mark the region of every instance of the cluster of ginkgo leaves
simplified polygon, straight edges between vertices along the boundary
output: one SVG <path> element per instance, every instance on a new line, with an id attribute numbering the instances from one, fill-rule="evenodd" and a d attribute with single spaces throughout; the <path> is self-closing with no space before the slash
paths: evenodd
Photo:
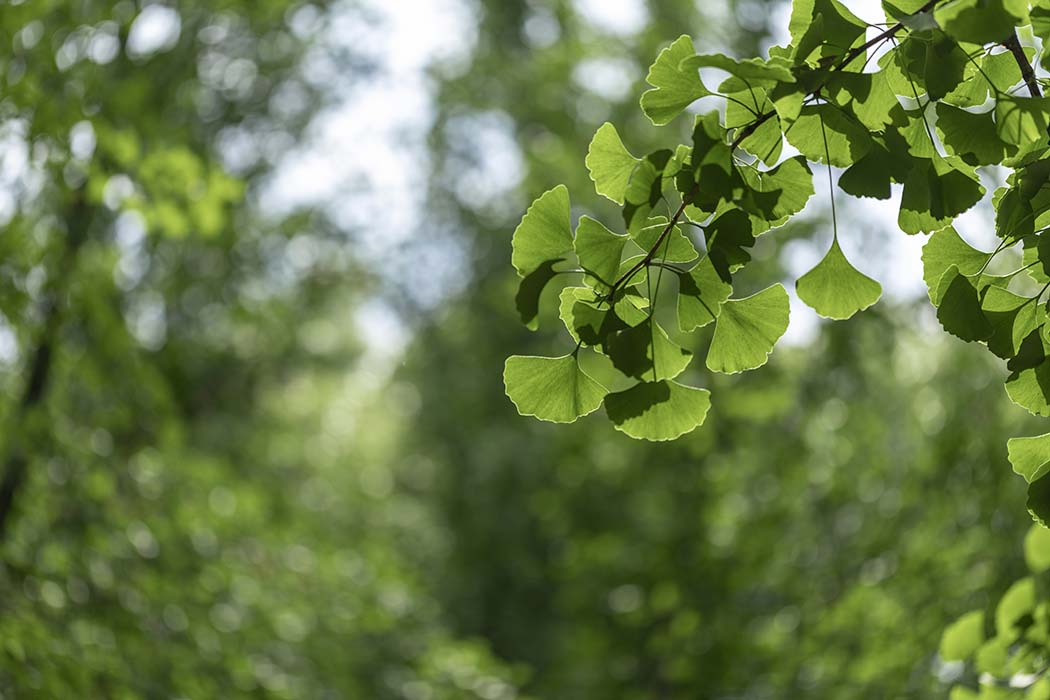
<path id="1" fill-rule="evenodd" d="M 1047 601 L 1050 566 L 1050 529 L 1034 524 L 1024 540 L 1024 557 L 1030 573 L 1013 584 L 1003 595 L 990 615 L 982 609 L 973 610 L 963 615 L 943 631 L 939 652 L 941 660 L 946 663 L 944 673 L 954 682 L 949 700 L 1050 700 L 1050 677 L 1046 674 L 1050 665 L 1050 605 Z"/>
<path id="2" fill-rule="evenodd" d="M 836 188 L 852 196 L 889 199 L 893 183 L 901 185 L 898 225 L 904 233 L 929 235 L 923 251 L 924 276 L 943 328 L 963 340 L 982 343 L 1007 363 L 1009 397 L 1032 413 L 1050 416 L 1050 324 L 1046 323 L 1050 274 L 1050 98 L 1043 97 L 1043 76 L 1050 60 L 1050 0 L 885 0 L 886 22 L 877 25 L 861 20 L 836 0 L 795 0 L 790 19 L 790 45 L 770 48 L 768 59 L 738 60 L 722 54 L 697 54 L 691 38 L 682 36 L 661 52 L 649 71 L 640 107 L 655 125 L 669 125 L 700 99 L 713 98 L 724 108 L 696 115 L 690 143 L 638 156 L 631 152 L 611 123 L 600 126 L 585 160 L 597 193 L 622 206 L 622 220 L 612 224 L 581 215 L 573 231 L 569 192 L 561 185 L 536 198 L 514 233 L 512 261 L 521 279 L 516 301 L 523 323 L 537 327 L 541 293 L 553 280 L 579 280 L 559 290 L 558 314 L 575 346 L 561 357 L 511 356 L 505 364 L 506 392 L 521 413 L 554 422 L 570 422 L 603 406 L 614 427 L 635 438 L 671 440 L 701 425 L 710 406 L 709 391 L 677 381 L 693 360 L 693 352 L 673 339 L 714 323 L 704 364 L 713 372 L 736 373 L 762 366 L 788 325 L 789 298 L 781 283 L 746 296 L 734 293 L 736 278 L 756 241 L 802 210 L 814 191 L 812 164 L 826 165 L 833 217 Z M 839 243 L 836 222 L 830 247 L 821 261 L 795 282 L 799 298 L 826 318 L 845 319 L 877 302 L 882 286 L 853 267 Z M 1005 185 L 992 194 L 999 245 L 989 253 L 972 248 L 952 227 L 953 220 L 986 196 L 977 169 L 986 166 L 1010 169 Z M 1026 477 L 1034 482 L 1050 470 L 1050 435 L 1011 444 L 1011 456 L 1024 454 Z M 592 351 L 606 376 L 616 369 L 624 389 L 607 389 L 580 360 Z M 1050 481 L 1032 492 L 1030 503 L 1038 518 L 1050 512 Z M 670 294 L 679 331 L 670 333 L 656 320 L 670 318 Z M 1002 270 L 1002 262 L 1020 258 L 1015 270 Z M 785 155 L 785 141 L 798 155 Z"/>

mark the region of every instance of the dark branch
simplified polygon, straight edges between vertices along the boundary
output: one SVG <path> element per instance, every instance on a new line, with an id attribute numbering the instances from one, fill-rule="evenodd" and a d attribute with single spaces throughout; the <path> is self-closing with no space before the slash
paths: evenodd
<path id="1" fill-rule="evenodd" d="M 1032 97 L 1041 97 L 1042 93 L 1034 71 L 1021 45 L 1015 30 L 1008 39 L 1003 42 L 1003 46 L 1010 50 L 1018 65 L 1025 83 Z"/>

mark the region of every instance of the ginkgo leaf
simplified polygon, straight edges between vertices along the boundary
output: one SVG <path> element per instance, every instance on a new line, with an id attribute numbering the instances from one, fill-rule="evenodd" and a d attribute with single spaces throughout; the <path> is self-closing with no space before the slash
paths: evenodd
<path id="1" fill-rule="evenodd" d="M 524 277 L 545 263 L 559 259 L 565 254 L 572 251 L 573 243 L 570 216 L 570 205 L 568 189 L 563 185 L 559 185 L 543 194 L 532 203 L 513 234 L 512 241 L 512 263 L 520 276 Z"/>
<path id="2" fill-rule="evenodd" d="M 946 661 L 962 661 L 967 659 L 975 653 L 985 639 L 984 628 L 984 613 L 980 610 L 974 610 L 962 616 L 944 630 L 941 640 L 939 652 L 942 659 Z"/>
<path id="3" fill-rule="evenodd" d="M 688 272 L 680 273 L 679 292 L 677 303 L 677 312 L 679 328 L 684 332 L 689 332 L 706 325 L 716 320 L 723 304 L 732 293 L 732 286 L 722 280 L 712 263 L 710 257 L 705 257 L 698 265 Z"/>
<path id="4" fill-rule="evenodd" d="M 705 389 L 686 386 L 673 381 L 642 382 L 626 390 L 609 394 L 604 398 L 607 415 L 617 429 L 633 438 L 654 441 L 672 440 L 692 431 L 703 423 L 710 406 L 710 392 Z"/>
<path id="5" fill-rule="evenodd" d="M 675 378 L 687 367 L 692 358 L 692 353 L 672 341 L 661 327 L 651 317 L 642 323 L 624 330 L 613 336 L 608 344 L 608 354 L 614 366 L 625 375 L 638 379 L 656 381 Z"/>
<path id="6" fill-rule="evenodd" d="M 1032 525 L 1025 537 L 1023 546 L 1025 560 L 1028 567 L 1033 573 L 1041 573 L 1050 569 L 1050 529 L 1037 525 Z"/>
<path id="7" fill-rule="evenodd" d="M 991 112 L 973 113 L 942 102 L 937 104 L 936 110 L 938 117 L 936 127 L 947 150 L 952 154 L 958 156 L 971 165 L 987 165 L 1000 163 L 1012 149 L 998 137 Z"/>
<path id="8" fill-rule="evenodd" d="M 655 258 L 669 262 L 680 263 L 690 262 L 697 259 L 698 253 L 692 242 L 685 236 L 680 227 L 674 226 L 668 233 L 656 252 Z M 654 217 L 647 225 L 637 230 L 633 235 L 634 242 L 645 251 L 651 250 L 667 227 L 668 220 L 663 217 Z"/>
<path id="9" fill-rule="evenodd" d="M 935 157 L 931 159 L 915 159 L 912 170 L 905 180 L 898 220 L 898 224 L 902 231 L 910 234 L 936 231 L 950 224 L 953 219 L 979 202 L 985 192 L 973 170 L 954 158 Z"/>
<path id="10" fill-rule="evenodd" d="M 575 354 L 555 358 L 532 356 L 511 356 L 505 361 L 504 382 L 507 395 L 515 405 L 520 414 L 532 416 L 550 422 L 569 423 L 596 410 L 601 404 L 607 392 L 603 386 L 583 371 Z"/>
<path id="11" fill-rule="evenodd" d="M 1030 515 L 1041 527 L 1050 528 L 1050 475 L 1045 475 L 1029 485 L 1026 505 Z"/>
<path id="12" fill-rule="evenodd" d="M 812 173 L 804 157 L 796 156 L 785 160 L 770 170 L 744 169 L 741 174 L 748 188 L 739 199 L 737 204 L 749 213 L 761 217 L 772 225 L 776 225 L 802 210 L 814 192 Z"/>
<path id="13" fill-rule="evenodd" d="M 821 35 L 825 44 L 820 52 L 808 57 L 815 60 L 828 55 L 840 55 L 849 50 L 858 40 L 863 38 L 867 24 L 857 17 L 837 0 L 796 0 L 792 4 L 792 10 L 789 22 L 789 31 L 793 45 L 798 46 L 800 40 L 809 28 L 817 15 L 821 16 L 823 24 Z"/>
<path id="14" fill-rule="evenodd" d="M 878 199 L 888 199 L 891 195 L 891 184 L 896 180 L 900 170 L 901 159 L 891 153 L 880 143 L 876 142 L 865 156 L 859 159 L 843 172 L 838 181 L 838 186 L 848 194 L 858 197 L 870 197 Z"/>
<path id="15" fill-rule="evenodd" d="M 1045 360 L 1036 366 L 1013 372 L 1006 381 L 1007 394 L 1013 402 L 1033 414 L 1043 416 L 1050 416 L 1050 361 Z"/>
<path id="16" fill-rule="evenodd" d="M 682 69 L 681 64 L 683 60 L 696 54 L 692 39 L 687 35 L 682 35 L 668 47 L 663 50 L 652 65 L 646 79 L 653 89 L 646 91 L 641 98 L 641 108 L 648 118 L 656 125 L 665 125 L 679 114 L 690 104 L 700 98 L 711 94 L 703 84 L 696 69 Z"/>
<path id="17" fill-rule="evenodd" d="M 859 311 L 867 308 L 880 299 L 882 289 L 879 283 L 863 274 L 850 263 L 842 252 L 837 240 L 833 240 L 828 252 L 818 265 L 797 280 L 796 288 L 799 298 L 823 317 L 834 319 L 848 319 Z"/>
<path id="18" fill-rule="evenodd" d="M 1009 639 L 1012 636 L 1014 625 L 1031 613 L 1037 602 L 1035 582 L 1032 577 L 1025 577 L 1013 583 L 1001 597 L 995 611 L 995 627 L 998 634 Z"/>
<path id="19" fill-rule="evenodd" d="M 790 68 L 790 64 L 776 60 L 765 61 L 757 58 L 742 60 L 738 60 L 722 54 L 698 54 L 685 58 L 680 64 L 680 68 L 683 72 L 688 71 L 696 71 L 700 68 L 714 68 L 725 71 L 745 81 L 752 83 L 760 83 L 764 81 L 795 83 L 795 78 Z"/>
<path id="20" fill-rule="evenodd" d="M 630 240 L 628 236 L 615 234 L 598 221 L 588 216 L 582 216 L 578 222 L 574 244 L 575 251 L 581 267 L 606 285 L 611 285 L 617 276 L 625 244 Z"/>
<path id="21" fill-rule="evenodd" d="M 1005 3 L 1000 0 L 953 0 L 955 1 L 941 4 L 933 11 L 938 24 L 948 34 L 958 41 L 981 44 L 1002 42 L 1014 32 L 1014 26 L 1027 22 L 1027 17 L 1013 16 L 1008 8 L 1017 3 Z"/>
<path id="22" fill-rule="evenodd" d="M 993 330 L 987 340 L 988 348 L 998 356 L 1007 359 L 1014 358 L 1020 352 L 1023 342 L 1040 326 L 1045 322 L 1046 314 L 1033 298 L 1016 294 L 1009 290 L 998 286 L 990 286 L 982 292 L 981 308 Z"/>
<path id="23" fill-rule="evenodd" d="M 934 301 L 934 297 L 944 272 L 954 264 L 963 275 L 974 275 L 986 265 L 992 255 L 975 249 L 962 239 L 954 227 L 949 226 L 933 233 L 923 247 L 921 257 L 923 265 L 923 278 L 926 284 L 931 301 Z"/>
<path id="24" fill-rule="evenodd" d="M 978 341 L 987 339 L 992 334 L 992 328 L 982 309 L 978 293 L 970 279 L 961 273 L 956 265 L 951 265 L 944 273 L 938 285 L 937 298 L 937 317 L 944 329 L 953 335 L 967 341 Z"/>
<path id="25" fill-rule="evenodd" d="M 1002 141 L 1019 146 L 1027 146 L 1045 141 L 1050 117 L 1050 97 L 1027 97 L 1007 95 L 1000 95 L 996 101 L 995 110 L 995 122 L 998 135 Z"/>
<path id="26" fill-rule="evenodd" d="M 775 344 L 788 328 L 790 308 L 788 295 L 782 285 L 776 284 L 751 296 L 740 299 L 729 299 L 723 305 L 715 326 L 715 331 L 708 353 L 706 363 L 710 370 L 724 373 L 737 373 L 764 365 Z"/>
<path id="27" fill-rule="evenodd" d="M 1008 457 L 1014 471 L 1030 483 L 1039 479 L 1050 471 L 1050 433 L 1038 436 L 1014 438 L 1009 439 L 1007 443 Z"/>
<path id="28" fill-rule="evenodd" d="M 808 105 L 803 108 L 798 118 L 785 135 L 788 141 L 809 160 L 841 167 L 848 167 L 863 157 L 872 148 L 872 138 L 866 126 L 846 114 L 841 107 L 827 103 L 816 105 Z"/>
<path id="29" fill-rule="evenodd" d="M 554 264 L 561 260 L 545 261 L 545 262 L 521 279 L 515 299 L 516 306 L 522 322 L 531 330 L 535 330 L 538 326 L 539 299 L 546 284 L 558 274 L 553 268 Z"/>
<path id="30" fill-rule="evenodd" d="M 630 176 L 624 194 L 623 218 L 628 231 L 633 232 L 647 223 L 651 211 L 660 201 L 663 195 L 664 173 L 669 163 L 672 163 L 674 154 L 669 149 L 662 149 L 649 154 L 639 161 Z"/>
<path id="31" fill-rule="evenodd" d="M 624 194 L 632 172 L 640 160 L 631 154 L 623 144 L 615 127 L 607 121 L 596 132 L 589 146 L 585 164 L 594 183 L 596 192 L 619 204 L 624 204 Z"/>

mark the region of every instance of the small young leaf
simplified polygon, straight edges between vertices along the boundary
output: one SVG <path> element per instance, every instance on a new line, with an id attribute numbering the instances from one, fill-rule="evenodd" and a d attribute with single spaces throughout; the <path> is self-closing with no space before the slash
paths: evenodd
<path id="1" fill-rule="evenodd" d="M 581 416 L 589 414 L 599 407 L 607 392 L 605 388 L 581 369 L 575 354 L 555 358 L 531 356 L 511 356 L 505 361 L 504 380 L 507 395 L 516 406 L 520 414 L 534 416 L 542 420 L 561 423 L 571 423 Z"/>
<path id="2" fill-rule="evenodd" d="M 616 428 L 631 437 L 653 441 L 672 440 L 692 431 L 703 423 L 710 406 L 710 392 L 705 389 L 690 387 L 671 381 L 642 382 L 624 391 L 609 394 L 605 399 L 606 413 Z"/>
<path id="3" fill-rule="evenodd" d="M 565 185 L 559 185 L 543 194 L 532 203 L 513 234 L 512 241 L 512 264 L 523 278 L 547 262 L 557 260 L 572 250 L 573 244 L 571 227 L 569 194 Z"/>
<path id="4" fill-rule="evenodd" d="M 1032 525 L 1026 534 L 1023 547 L 1026 564 L 1033 573 L 1041 573 L 1050 569 L 1050 529 L 1037 525 Z"/>
<path id="5" fill-rule="evenodd" d="M 1035 415 L 1050 416 L 1050 361 L 1044 360 L 1039 365 L 1012 372 L 1006 382 L 1007 393 L 1012 401 Z"/>
<path id="6" fill-rule="evenodd" d="M 730 299 L 724 303 L 716 323 L 714 335 L 708 353 L 706 363 L 710 370 L 724 373 L 737 373 L 764 365 L 775 344 L 788 328 L 790 310 L 788 296 L 782 285 L 776 284 L 760 292 L 742 299 Z"/>
<path id="7" fill-rule="evenodd" d="M 625 191 L 632 172 L 640 160 L 631 154 L 623 144 L 615 127 L 606 121 L 596 132 L 589 146 L 585 164 L 594 183 L 596 192 L 619 204 L 623 204 Z"/>
<path id="8" fill-rule="evenodd" d="M 1014 438 L 1009 439 L 1007 443 L 1008 457 L 1014 471 L 1025 478 L 1026 482 L 1031 483 L 1039 479 L 1050 471 L 1050 433 L 1038 436 Z"/>
<path id="9" fill-rule="evenodd" d="M 946 661 L 962 661 L 968 659 L 980 646 L 984 641 L 984 611 L 976 610 L 965 614 L 946 628 L 943 633 L 940 645 L 940 657 Z"/>
<path id="10" fill-rule="evenodd" d="M 854 268 L 842 252 L 837 240 L 833 240 L 828 252 L 818 265 L 797 280 L 796 287 L 799 298 L 823 317 L 834 319 L 847 319 L 878 301 L 882 291 L 881 285 Z"/>
<path id="11" fill-rule="evenodd" d="M 702 83 L 697 70 L 693 69 L 682 70 L 681 62 L 695 54 L 695 48 L 692 40 L 688 35 L 683 35 L 662 51 L 650 68 L 646 81 L 655 88 L 645 92 L 641 98 L 641 108 L 648 118 L 656 125 L 667 124 L 690 104 L 700 98 L 711 94 Z"/>

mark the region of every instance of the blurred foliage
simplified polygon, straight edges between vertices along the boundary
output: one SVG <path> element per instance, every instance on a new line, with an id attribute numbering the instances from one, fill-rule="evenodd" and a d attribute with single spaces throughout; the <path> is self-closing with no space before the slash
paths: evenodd
<path id="1" fill-rule="evenodd" d="M 303 67 L 330 8 L 270 0 L 139 5 L 130 1 L 35 1 L 6 5 L 0 18 L 5 84 L 0 100 L 4 192 L 0 299 L 1 469 L 13 496 L 0 524 L 0 696 L 7 698 L 504 698 L 517 696 L 634 698 L 915 697 L 947 693 L 949 675 L 935 655 L 942 626 L 967 610 L 986 607 L 1023 572 L 1024 484 L 1008 478 L 1002 444 L 1021 424 L 980 352 L 929 336 L 930 320 L 887 303 L 846 324 L 825 327 L 816 346 L 782 352 L 757 376 L 717 379 L 732 386 L 703 430 L 672 446 L 637 444 L 595 420 L 563 432 L 519 420 L 499 383 L 502 360 L 513 347 L 550 348 L 558 339 L 517 329 L 508 238 L 523 204 L 555 182 L 589 188 L 580 163 L 596 125 L 612 118 L 639 148 L 654 142 L 634 98 L 652 55 L 684 27 L 709 28 L 705 40 L 743 56 L 756 54 L 771 8 L 752 1 L 730 10 L 684 0 L 649 3 L 647 25 L 637 33 L 615 34 L 587 20 L 576 3 L 487 0 L 470 7 L 478 32 L 464 60 L 433 67 L 437 104 L 429 161 L 432 225 L 454 227 L 470 254 L 462 290 L 435 311 L 402 306 L 414 336 L 394 374 L 355 334 L 354 311 L 385 290 L 353 254 L 352 236 L 315 210 L 277 218 L 263 214 L 258 201 L 264 180 L 333 94 Z M 478 124 L 503 129 L 520 149 L 520 183 L 449 178 L 449 167 L 483 172 L 487 154 Z M 755 287 L 782 274 L 775 250 L 758 245 L 751 270 Z M 580 89 L 574 73 L 625 70 L 602 95 Z M 157 44 L 132 42 L 138 20 L 152 13 Z M 352 51 L 338 59 L 367 72 Z M 729 34 L 736 18 L 754 31 Z"/>

